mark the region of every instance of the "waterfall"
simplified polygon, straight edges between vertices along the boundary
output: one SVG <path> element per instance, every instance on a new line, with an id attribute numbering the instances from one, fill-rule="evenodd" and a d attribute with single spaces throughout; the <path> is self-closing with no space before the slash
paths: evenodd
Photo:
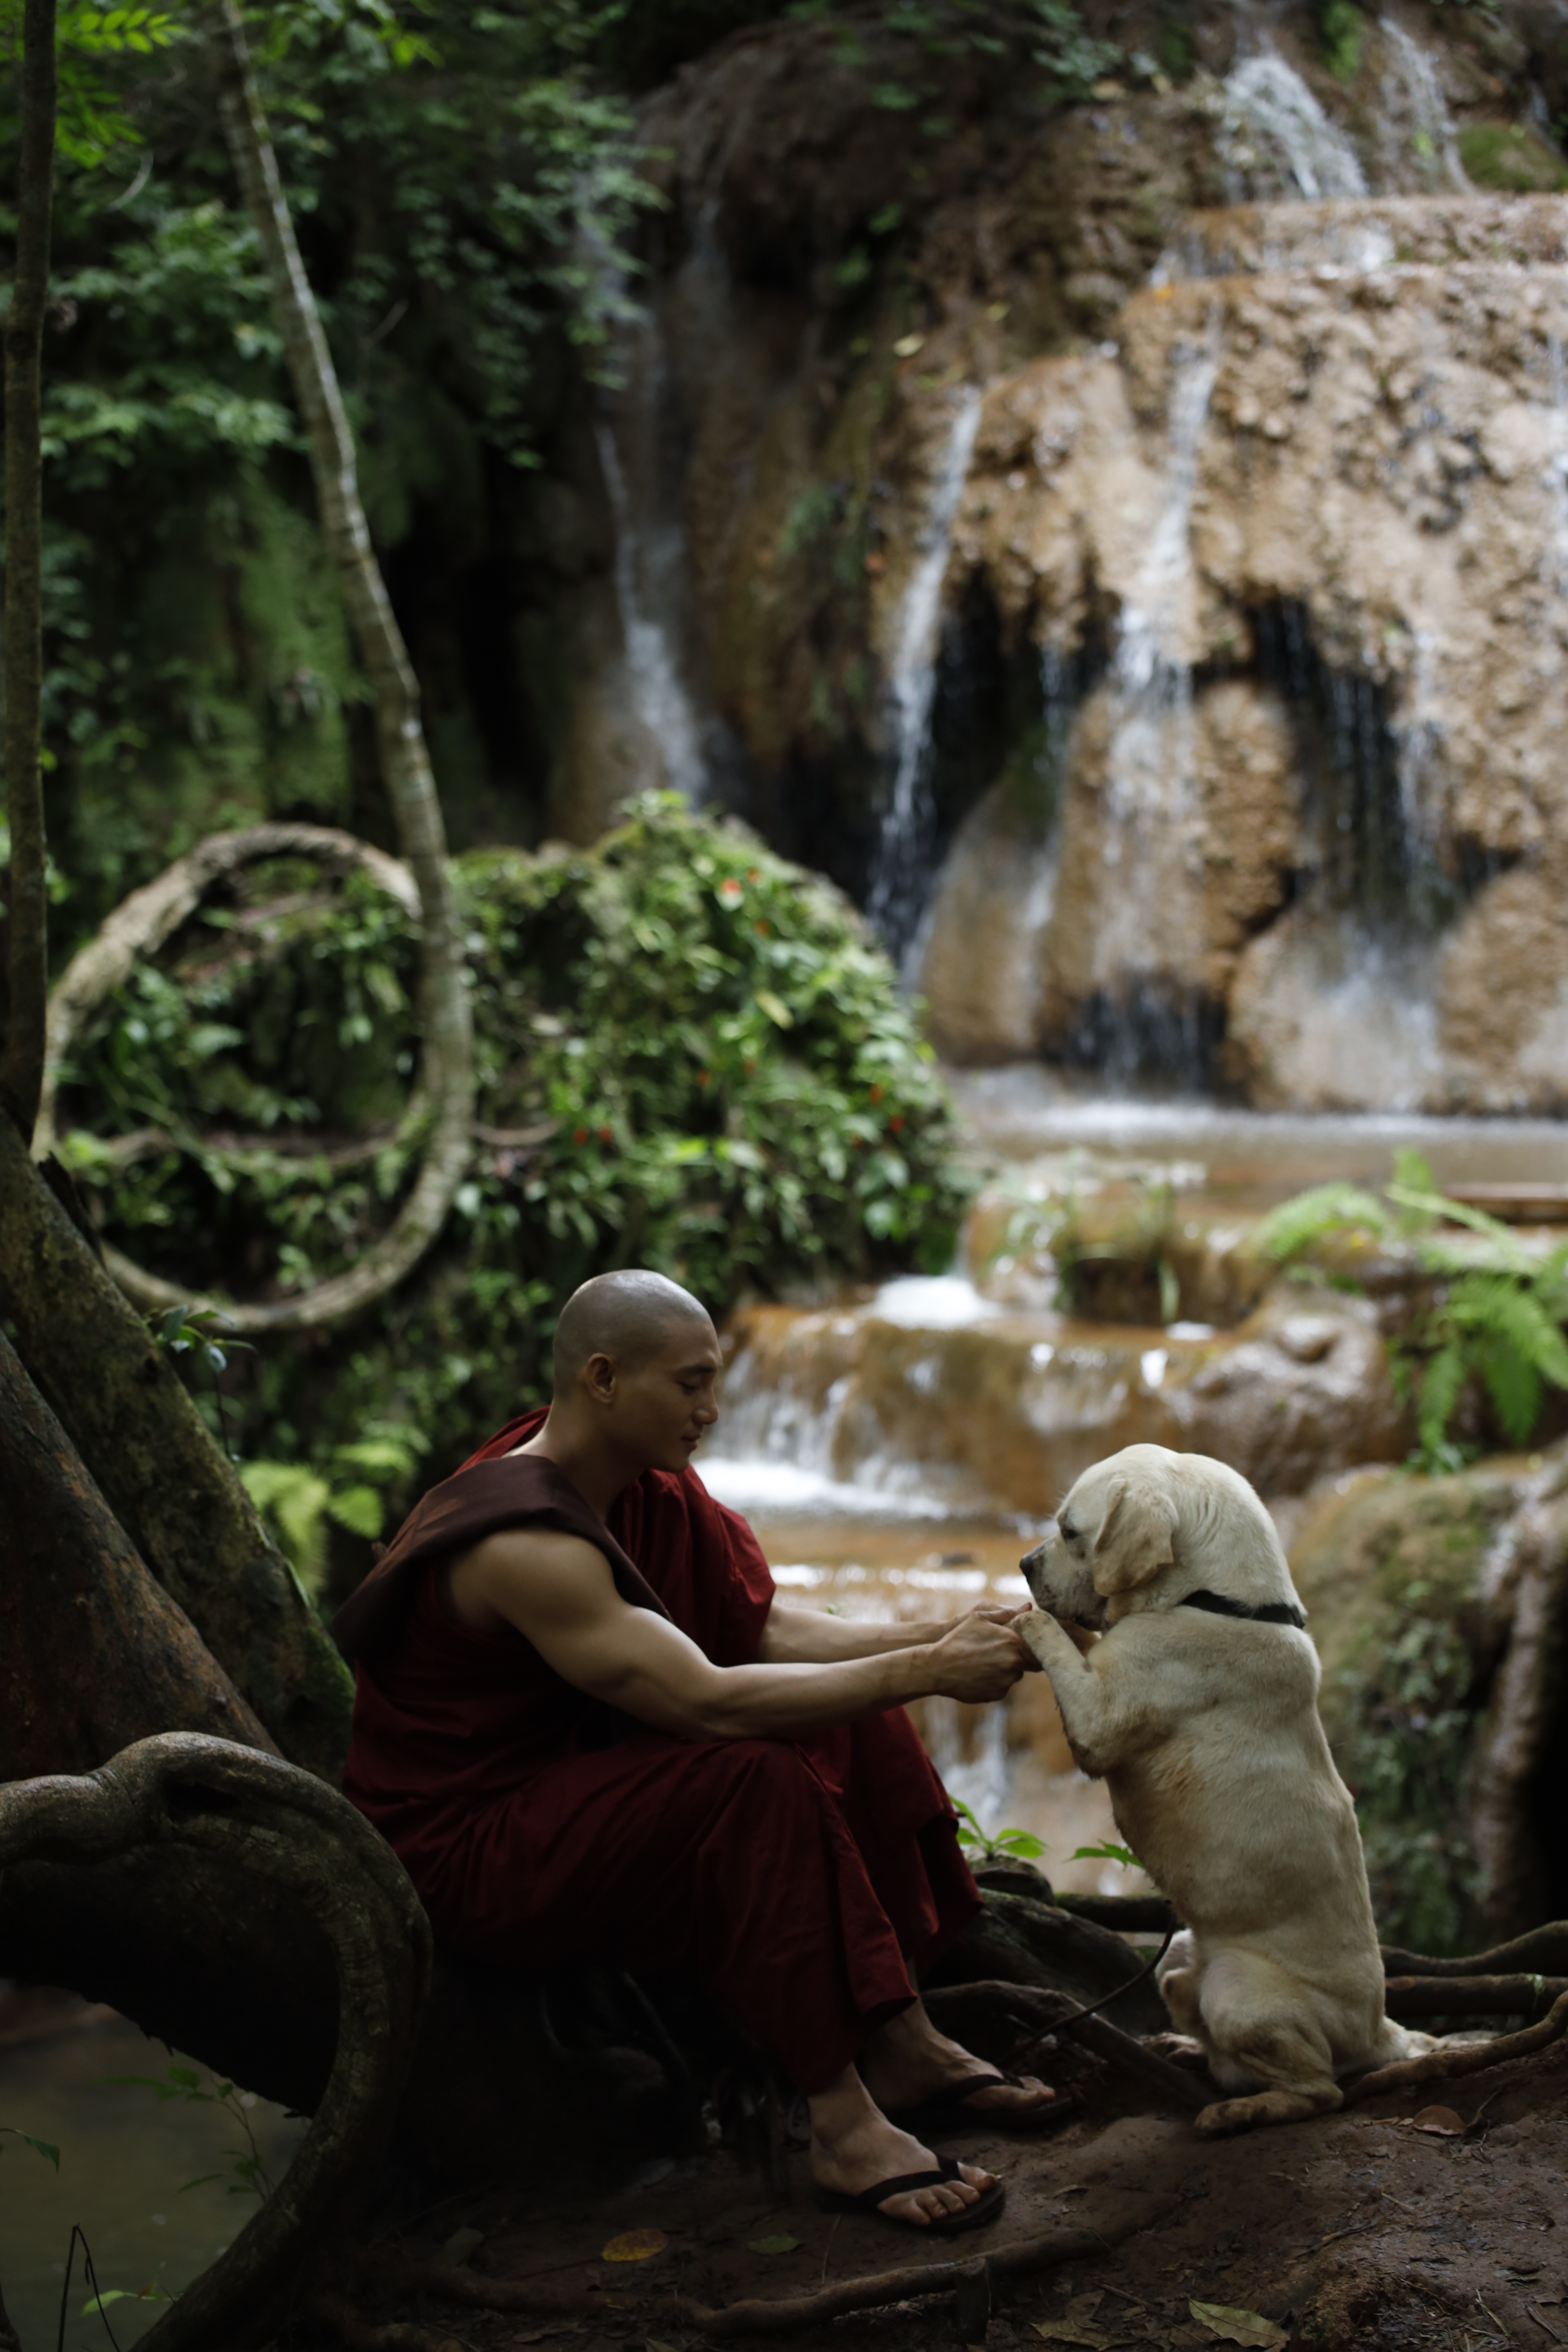
<path id="1" fill-rule="evenodd" d="M 959 394 L 936 475 L 918 557 L 897 612 L 891 640 L 889 680 L 893 717 L 893 783 L 881 822 L 868 898 L 869 919 L 895 953 L 907 945 L 921 908 L 932 814 L 926 787 L 940 634 L 942 591 L 950 555 L 953 528 L 973 453 L 983 403 L 979 389 L 965 386 Z"/>
<path id="2" fill-rule="evenodd" d="M 1433 56 L 1391 17 L 1384 16 L 1380 27 L 1387 47 L 1388 65 L 1384 74 L 1379 116 L 1385 163 L 1396 185 L 1408 157 L 1398 150 L 1403 140 L 1415 155 L 1428 181 L 1439 180 L 1459 192 L 1471 187 L 1460 161 L 1454 126 L 1444 100 Z"/>
<path id="3" fill-rule="evenodd" d="M 1280 57 L 1268 52 L 1249 58 L 1235 68 L 1225 83 L 1219 149 L 1236 185 L 1231 199 L 1237 203 L 1275 193 L 1271 183 L 1282 184 L 1286 193 L 1311 199 L 1364 195 L 1367 183 L 1350 139 L 1331 121 L 1301 78 Z"/>
<path id="4" fill-rule="evenodd" d="M 626 357 L 630 394 L 621 402 L 615 425 L 605 415 L 595 423 L 595 439 L 615 532 L 614 580 L 633 712 L 648 743 L 648 762 L 660 782 L 696 806 L 708 795 L 709 776 L 700 718 L 683 677 L 674 623 L 684 608 L 687 591 L 687 549 L 679 514 L 667 513 L 661 462 L 667 371 L 658 313 L 647 308 L 632 313 L 631 347 Z"/>
<path id="5" fill-rule="evenodd" d="M 1204 342 L 1173 350 L 1163 501 L 1136 578 L 1122 605 L 1110 678 L 1111 719 L 1100 823 L 1100 850 L 1106 878 L 1099 898 L 1093 959 L 1100 1004 L 1079 1041 L 1080 1049 L 1123 1078 L 1152 1053 L 1169 1075 L 1200 1080 L 1203 1041 L 1182 1001 L 1189 992 L 1164 984 L 1166 973 L 1184 973 L 1192 964 L 1187 882 L 1188 833 L 1194 812 L 1192 671 L 1180 646 L 1192 581 L 1191 518 L 1200 452 L 1221 354 L 1212 334 Z"/>

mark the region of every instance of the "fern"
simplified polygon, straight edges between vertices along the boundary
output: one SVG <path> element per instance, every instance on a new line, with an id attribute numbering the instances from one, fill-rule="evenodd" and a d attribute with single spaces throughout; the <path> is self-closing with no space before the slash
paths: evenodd
<path id="1" fill-rule="evenodd" d="M 1387 1231 L 1390 1221 L 1384 1205 L 1377 1197 L 1347 1181 L 1338 1181 L 1310 1189 L 1280 1205 L 1264 1219 L 1253 1236 L 1253 1246 L 1261 1254 L 1281 1264 L 1300 1255 L 1318 1242 L 1359 1227 L 1380 1235 Z"/>
<path id="2" fill-rule="evenodd" d="M 1394 1375 L 1402 1393 L 1415 1399 L 1419 1465 L 1428 1470 L 1453 1467 L 1462 1457 L 1451 1433 L 1463 1396 L 1472 1381 L 1479 1381 L 1505 1439 L 1514 1445 L 1527 1444 L 1539 1422 L 1547 1388 L 1568 1389 L 1568 1243 L 1540 1258 L 1501 1220 L 1442 1195 L 1424 1158 L 1403 1150 L 1381 1199 L 1344 1181 L 1317 1186 L 1288 1202 L 1264 1220 L 1254 1238 L 1254 1248 L 1279 1263 L 1310 1254 L 1319 1244 L 1354 1232 L 1399 1245 L 1434 1285 L 1431 1299 L 1394 1353 Z"/>

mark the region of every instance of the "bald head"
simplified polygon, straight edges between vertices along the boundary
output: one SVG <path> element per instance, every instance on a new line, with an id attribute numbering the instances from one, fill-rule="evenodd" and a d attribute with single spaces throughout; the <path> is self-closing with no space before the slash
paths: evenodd
<path id="1" fill-rule="evenodd" d="M 565 1401 L 592 1357 L 605 1354 L 621 1370 L 635 1372 L 659 1357 L 686 1328 L 705 1337 L 712 1331 L 708 1312 L 694 1296 L 664 1276 L 646 1269 L 629 1269 L 592 1277 L 572 1295 L 562 1312 L 554 1336 L 552 1350 L 553 1395 L 557 1402 Z"/>

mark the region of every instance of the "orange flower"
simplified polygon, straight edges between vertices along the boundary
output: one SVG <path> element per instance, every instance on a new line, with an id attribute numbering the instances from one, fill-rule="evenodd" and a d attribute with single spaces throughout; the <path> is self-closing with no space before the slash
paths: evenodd
<path id="1" fill-rule="evenodd" d="M 754 924 L 754 929 L 757 933 L 766 935 L 769 931 L 771 927 L 767 919 L 758 919 Z"/>
<path id="2" fill-rule="evenodd" d="M 711 1074 L 706 1067 L 699 1071 L 697 1075 L 697 1082 L 700 1087 L 707 1087 L 710 1082 Z"/>
<path id="3" fill-rule="evenodd" d="M 888 1123 L 890 1130 L 895 1133 L 901 1131 L 905 1124 L 904 1115 L 896 1112 L 889 1118 Z"/>
<path id="4" fill-rule="evenodd" d="M 878 1104 L 882 1100 L 883 1089 L 879 1084 L 872 1084 L 868 1089 L 868 1099 L 873 1104 Z"/>
<path id="5" fill-rule="evenodd" d="M 612 1126 L 606 1123 L 600 1126 L 598 1129 L 598 1136 L 602 1143 L 608 1144 L 614 1141 L 614 1130 Z M 901 1125 L 901 1120 L 894 1123 Z"/>

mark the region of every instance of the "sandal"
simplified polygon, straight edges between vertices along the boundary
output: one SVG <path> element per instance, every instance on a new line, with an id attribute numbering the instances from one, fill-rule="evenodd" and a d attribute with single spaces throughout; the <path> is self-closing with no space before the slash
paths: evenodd
<path id="1" fill-rule="evenodd" d="M 939 2154 L 937 2168 L 889 2178 L 858 2193 L 836 2191 L 814 2183 L 814 2198 L 820 2210 L 836 2213 L 861 2213 L 927 2237 L 953 2235 L 984 2225 L 995 2218 L 1005 2200 L 1005 2184 L 997 2179 L 967 2207 L 921 2223 L 881 2211 L 881 2204 L 892 2196 L 942 2185 L 960 2178 L 959 2159 Z"/>
<path id="2" fill-rule="evenodd" d="M 1029 2109 L 980 2108 L 967 2104 L 973 2094 L 997 2085 L 1024 2088 L 1023 2078 L 1005 2070 L 963 2076 L 914 2107 L 888 2112 L 887 2119 L 901 2129 L 950 2128 L 956 2123 L 968 2122 L 1015 2131 L 1052 2130 L 1081 2110 L 1085 2102 L 1079 2092 L 1057 2090 L 1052 2099 Z"/>

